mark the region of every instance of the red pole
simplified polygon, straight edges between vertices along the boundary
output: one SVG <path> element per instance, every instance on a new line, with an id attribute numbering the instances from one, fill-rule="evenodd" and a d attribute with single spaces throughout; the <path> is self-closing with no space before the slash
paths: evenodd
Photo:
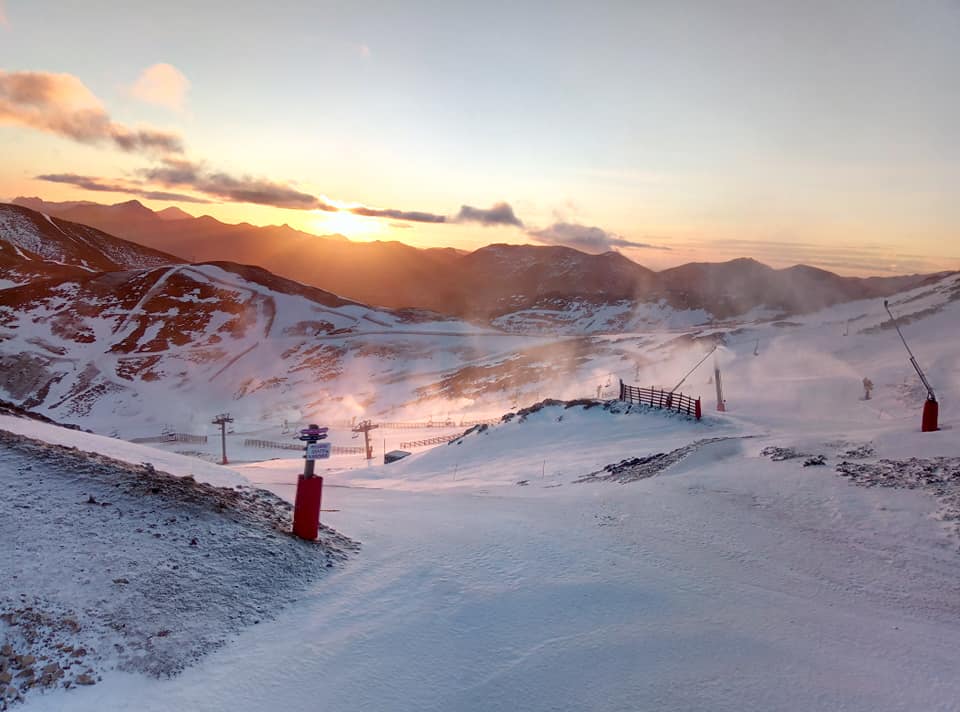
<path id="1" fill-rule="evenodd" d="M 700 420 L 702 415 L 701 406 L 701 401 L 698 397 L 695 402 L 695 416 L 696 420 Z"/>
<path id="2" fill-rule="evenodd" d="M 317 538 L 319 529 L 319 517 L 321 506 L 322 497 L 323 477 L 317 476 L 298 475 L 293 518 L 293 533 L 300 538 L 312 541 Z"/>

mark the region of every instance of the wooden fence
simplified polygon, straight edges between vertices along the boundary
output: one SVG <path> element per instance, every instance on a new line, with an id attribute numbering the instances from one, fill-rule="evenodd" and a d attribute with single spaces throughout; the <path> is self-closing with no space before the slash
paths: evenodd
<path id="1" fill-rule="evenodd" d="M 382 429 L 419 429 L 442 428 L 465 428 L 474 426 L 480 424 L 495 424 L 500 422 L 499 418 L 493 419 L 463 419 L 459 420 L 451 419 L 444 420 L 417 422 L 383 422 L 377 425 Z"/>
<path id="2" fill-rule="evenodd" d="M 382 422 L 377 425 L 382 429 L 418 429 L 441 428 L 452 428 L 459 427 L 455 421 L 450 420 L 444 421 L 407 422 Z"/>
<path id="3" fill-rule="evenodd" d="M 165 433 L 157 436 L 150 436 L 130 439 L 130 442 L 139 444 L 173 442 L 178 442 L 199 444 L 203 444 L 207 443 L 207 435 L 197 435 L 182 433 Z"/>
<path id="4" fill-rule="evenodd" d="M 401 442 L 399 447 L 402 449 L 424 447 L 448 443 L 461 437 L 462 433 L 452 436 L 448 435 L 438 436 L 426 439 L 414 441 Z"/>
<path id="5" fill-rule="evenodd" d="M 301 443 L 275 441 L 256 439 L 244 439 L 244 446 L 265 449 L 277 449 L 303 451 L 305 446 Z M 365 450 L 363 447 L 348 447 L 331 445 L 331 455 L 349 455 L 364 454 Z"/>
<path id="6" fill-rule="evenodd" d="M 625 384 L 621 379 L 619 400 L 629 403 L 643 404 L 658 408 L 670 410 L 694 416 L 698 421 L 701 417 L 701 402 L 699 398 L 694 399 L 681 393 L 652 388 L 642 388 Z"/>

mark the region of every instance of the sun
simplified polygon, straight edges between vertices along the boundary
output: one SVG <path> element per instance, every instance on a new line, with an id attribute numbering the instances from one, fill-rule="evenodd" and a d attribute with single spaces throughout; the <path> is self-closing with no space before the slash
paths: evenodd
<path id="1" fill-rule="evenodd" d="M 376 219 L 360 216 L 344 211 L 333 213 L 318 213 L 314 228 L 327 234 L 336 233 L 352 238 L 369 238 L 381 232 L 383 227 L 380 221 Z"/>

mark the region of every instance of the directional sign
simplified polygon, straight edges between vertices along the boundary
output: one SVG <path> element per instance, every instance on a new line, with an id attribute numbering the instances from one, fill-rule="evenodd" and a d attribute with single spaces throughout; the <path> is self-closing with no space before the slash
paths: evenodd
<path id="1" fill-rule="evenodd" d="M 319 443 L 308 443 L 306 447 L 306 453 L 305 457 L 307 460 L 328 459 L 331 453 L 331 445 L 327 442 L 323 442 Z"/>
<path id="2" fill-rule="evenodd" d="M 328 436 L 329 427 L 322 427 L 312 426 L 301 430 L 300 431 L 301 434 L 298 439 L 307 442 L 315 442 L 319 440 L 325 440 Z"/>

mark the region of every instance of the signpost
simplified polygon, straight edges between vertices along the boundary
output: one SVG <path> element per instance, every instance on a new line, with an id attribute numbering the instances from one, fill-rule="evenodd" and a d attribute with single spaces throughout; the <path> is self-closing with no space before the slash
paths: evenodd
<path id="1" fill-rule="evenodd" d="M 328 438 L 328 428 L 310 424 L 307 428 L 300 430 L 299 440 L 305 443 L 305 459 L 304 472 L 298 478 L 293 517 L 293 533 L 300 538 L 311 541 L 317 538 L 319 530 L 319 519 L 322 497 L 323 478 L 314 475 L 315 460 L 330 458 L 330 443 L 319 442 Z"/>
<path id="2" fill-rule="evenodd" d="M 306 446 L 305 460 L 312 461 L 320 459 L 329 459 L 331 452 L 331 446 L 329 442 L 322 442 L 318 443 L 308 443 Z"/>

